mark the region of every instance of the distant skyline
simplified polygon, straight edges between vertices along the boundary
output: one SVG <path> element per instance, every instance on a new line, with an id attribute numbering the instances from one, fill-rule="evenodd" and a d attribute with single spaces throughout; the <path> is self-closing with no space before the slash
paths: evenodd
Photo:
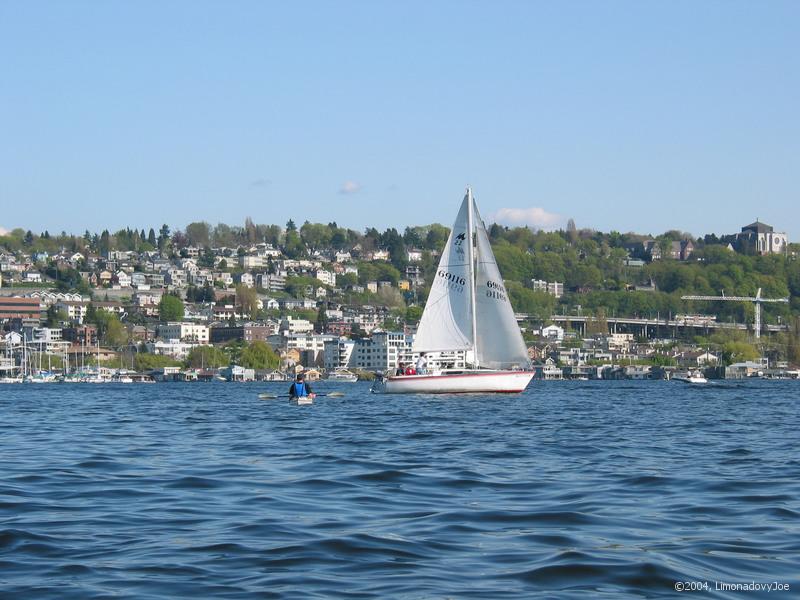
<path id="1" fill-rule="evenodd" d="M 331 222 L 358 230 L 452 222 L 466 186 L 471 184 L 485 220 L 553 229 L 573 218 L 578 227 L 657 235 L 673 228 L 696 235 L 734 233 L 758 218 L 800 242 L 800 42 L 796 33 L 800 2 L 489 2 L 457 1 L 382 3 L 359 1 L 275 3 L 249 1 L 31 2 L 5 0 L 0 11 L 0 228 L 75 233 L 168 225 L 174 229 L 195 221 L 241 225 L 248 216 L 258 223 Z"/>

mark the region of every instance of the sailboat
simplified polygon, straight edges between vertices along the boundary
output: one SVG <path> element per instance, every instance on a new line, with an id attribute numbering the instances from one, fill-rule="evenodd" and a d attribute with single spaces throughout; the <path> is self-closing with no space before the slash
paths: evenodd
<path id="1" fill-rule="evenodd" d="M 414 394 L 445 393 L 519 393 L 525 389 L 533 377 L 526 348 L 491 248 L 486 228 L 479 214 L 471 189 L 468 188 L 440 260 L 412 347 L 413 354 L 430 353 L 463 353 L 468 369 L 436 369 L 421 375 L 390 375 L 379 379 L 373 387 L 373 392 Z"/>

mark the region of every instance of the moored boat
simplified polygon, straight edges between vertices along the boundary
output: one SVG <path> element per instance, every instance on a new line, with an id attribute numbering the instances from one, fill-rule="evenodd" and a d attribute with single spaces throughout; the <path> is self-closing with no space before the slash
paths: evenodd
<path id="1" fill-rule="evenodd" d="M 352 383 L 358 381 L 358 376 L 350 371 L 346 369 L 339 368 L 332 371 L 328 373 L 325 379 L 331 382 L 343 382 Z"/>

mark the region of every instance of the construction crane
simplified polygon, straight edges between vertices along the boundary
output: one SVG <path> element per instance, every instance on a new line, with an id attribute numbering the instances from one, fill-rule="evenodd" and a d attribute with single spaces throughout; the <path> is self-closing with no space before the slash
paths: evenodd
<path id="1" fill-rule="evenodd" d="M 755 338 L 760 338 L 761 324 L 761 303 L 789 303 L 789 298 L 761 298 L 762 288 L 759 288 L 755 297 L 735 296 L 725 296 L 723 291 L 721 296 L 687 295 L 681 297 L 682 300 L 720 301 L 754 302 L 755 311 Z"/>

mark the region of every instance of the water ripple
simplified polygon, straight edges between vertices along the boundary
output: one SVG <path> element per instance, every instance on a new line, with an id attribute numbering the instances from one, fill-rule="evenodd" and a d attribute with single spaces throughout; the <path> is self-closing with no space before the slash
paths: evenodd
<path id="1" fill-rule="evenodd" d="M 321 398 L 309 407 L 258 400 L 259 392 L 283 393 L 284 385 L 168 384 L 153 386 L 8 386 L 0 391 L 0 597 L 49 598 L 314 598 L 574 598 L 675 598 L 674 581 L 780 581 L 800 586 L 800 470 L 796 382 L 725 382 L 702 390 L 666 382 L 544 382 L 517 397 L 386 397 L 370 395 L 363 384 L 340 386 L 345 398 Z M 709 597 L 731 597 L 712 590 Z"/>

